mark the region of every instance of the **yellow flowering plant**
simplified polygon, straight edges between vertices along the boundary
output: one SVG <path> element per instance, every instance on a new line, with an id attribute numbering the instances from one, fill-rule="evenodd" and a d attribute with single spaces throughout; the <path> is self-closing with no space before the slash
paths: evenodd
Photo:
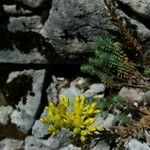
<path id="1" fill-rule="evenodd" d="M 70 129 L 68 130 L 73 131 L 74 135 L 74 137 L 78 137 L 79 136 L 81 141 L 84 142 L 87 140 L 87 137 L 96 131 L 99 131 L 103 129 L 99 126 L 97 126 L 93 125 L 94 121 L 95 121 L 95 117 L 97 113 L 100 113 L 100 110 L 96 108 L 96 103 L 94 102 L 90 104 L 85 104 L 85 97 L 83 96 L 77 96 L 76 98 L 75 96 L 74 103 L 71 105 L 71 109 L 70 112 L 67 108 L 69 107 L 69 99 L 66 97 L 60 97 L 58 105 L 56 107 L 51 101 L 48 107 L 46 107 L 47 115 L 47 116 L 40 119 L 41 121 L 42 122 L 48 125 L 48 131 L 49 133 L 54 135 L 55 134 L 63 128 Z"/>

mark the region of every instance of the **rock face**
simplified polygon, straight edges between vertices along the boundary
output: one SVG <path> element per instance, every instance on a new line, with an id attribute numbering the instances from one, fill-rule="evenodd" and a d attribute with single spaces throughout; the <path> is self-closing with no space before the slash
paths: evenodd
<path id="1" fill-rule="evenodd" d="M 2 124 L 6 125 L 7 124 L 10 117 L 11 112 L 12 114 L 13 108 L 10 106 L 6 106 L 8 107 L 1 106 L 0 109 L 0 124 Z"/>
<path id="2" fill-rule="evenodd" d="M 140 149 L 145 150 L 150 150 L 150 148 L 146 143 L 142 143 L 136 140 L 137 139 L 132 139 L 128 144 L 126 147 L 126 150 L 142 150 Z"/>
<path id="3" fill-rule="evenodd" d="M 141 101 L 142 100 L 142 96 L 145 94 L 138 89 L 128 88 L 124 87 L 120 90 L 119 95 L 121 96 L 128 100 L 137 101 Z"/>
<path id="4" fill-rule="evenodd" d="M 3 150 L 16 150 L 19 149 L 17 150 L 21 149 L 19 150 L 23 149 L 23 141 L 10 139 L 3 139 L 5 140 L 1 140 L 0 143 L 0 149 Z"/>
<path id="5" fill-rule="evenodd" d="M 15 126 L 13 130 L 17 130 L 17 135 L 20 133 L 20 129 L 27 137 L 23 139 L 16 140 L 12 139 L 7 139 L 9 136 L 1 134 L 2 129 L 0 127 L 0 150 L 14 150 L 18 149 L 33 150 L 79 150 L 82 148 L 78 148 L 68 143 L 69 136 L 66 132 L 62 132 L 55 138 L 51 136 L 47 133 L 47 129 L 39 120 L 41 116 L 45 115 L 44 107 L 48 104 L 51 99 L 56 104 L 57 104 L 59 96 L 68 96 L 70 99 L 71 104 L 75 96 L 84 95 L 90 101 L 93 97 L 99 100 L 104 97 L 105 87 L 103 84 L 97 83 L 85 85 L 86 82 L 84 78 L 78 78 L 71 82 L 65 78 L 52 77 L 52 83 L 49 79 L 53 73 L 48 64 L 69 64 L 80 63 L 86 59 L 89 54 L 94 51 L 94 46 L 93 39 L 97 36 L 106 36 L 116 38 L 118 30 L 114 24 L 110 21 L 110 17 L 108 11 L 105 6 L 103 0 L 20 0 L 8 1 L 2 0 L 0 3 L 0 85 L 0 126 L 7 127 L 9 130 L 9 124 Z M 150 0 L 118 0 L 118 7 L 117 12 L 119 16 L 127 21 L 142 43 L 145 49 L 145 59 L 149 64 L 150 52 L 150 8 Z M 133 89 L 122 89 L 119 94 L 129 99 L 133 99 L 133 101 L 144 102 L 147 106 L 149 103 L 149 93 L 145 94 Z M 98 115 L 96 122 L 104 127 L 108 128 L 116 124 L 116 120 L 113 114 L 108 113 L 108 115 L 104 118 Z M 125 148 L 133 150 L 137 145 L 142 149 L 149 149 L 147 144 L 141 143 L 133 139 Z M 104 150 L 108 150 L 112 148 L 101 141 L 93 150 L 103 149 Z M 41 97 L 46 99 L 45 102 L 41 101 Z M 67 70 L 69 75 L 70 71 L 71 70 Z M 65 141 L 68 144 L 64 145 Z M 15 138 L 20 136 L 13 136 Z M 149 138 L 147 135 L 147 142 Z M 10 131 L 13 131 L 12 127 Z"/>
<path id="6" fill-rule="evenodd" d="M 91 3 L 91 1 L 89 0 L 76 0 L 78 1 L 70 0 L 54 0 L 52 4 L 52 8 L 49 13 L 49 16 L 43 28 L 40 33 L 45 37 L 49 39 L 49 41 L 55 48 L 58 52 L 63 53 L 64 53 L 64 50 L 70 57 L 75 54 L 78 53 L 83 53 L 89 50 L 90 47 L 92 47 L 92 43 L 90 42 L 93 37 L 93 36 L 100 35 L 108 34 L 107 29 L 110 28 L 110 24 L 107 12 L 106 11 L 103 6 L 104 6 L 101 0 L 96 0 Z"/>
<path id="7" fill-rule="evenodd" d="M 150 4 L 149 0 L 120 0 L 120 1 L 128 6 L 130 6 L 132 10 L 143 17 L 149 18 L 150 20 Z"/>
<path id="8" fill-rule="evenodd" d="M 15 3 L 9 3 L 9 4 L 4 1 L 1 2 L 3 10 L 0 15 L 2 32 L 0 35 L 0 53 L 1 51 L 0 58 L 1 62 L 3 62 L 4 58 L 8 54 L 6 50 L 10 50 L 15 53 L 9 56 L 9 61 L 8 59 L 4 61 L 5 63 L 9 62 L 16 63 L 15 58 L 24 59 L 17 63 L 25 63 L 42 63 L 53 58 L 53 53 L 57 56 L 53 59 L 55 59 L 59 56 L 63 59 L 68 58 L 66 59 L 73 60 L 76 58 L 85 57 L 83 54 L 91 52 L 93 49 L 93 38 L 98 35 L 105 36 L 113 37 L 117 34 L 112 34 L 117 31 L 115 27 L 110 20 L 108 12 L 102 0 L 97 0 L 93 1 L 89 0 L 55 0 L 51 1 L 45 0 L 16 0 Z M 147 0 L 140 0 L 136 1 L 128 0 L 126 1 L 122 0 L 118 0 L 121 5 L 119 5 L 118 13 L 121 17 L 125 18 L 135 27 L 134 29 L 140 39 L 144 44 L 145 49 L 148 50 L 150 46 L 149 38 L 150 36 L 150 28 L 148 22 L 150 18 L 150 14 L 149 10 L 150 2 Z M 124 10 L 124 6 L 139 16 L 133 18 Z M 17 55 L 19 50 L 22 52 L 22 47 L 26 47 L 25 53 L 28 54 L 26 58 L 23 54 Z M 36 56 L 37 61 L 32 59 L 34 54 L 37 56 L 41 54 L 42 59 Z M 30 46 L 30 42 L 36 46 L 33 47 Z M 34 39 L 33 42 L 26 40 L 28 39 Z M 30 58 L 30 61 L 24 61 L 28 58 Z M 54 62 L 56 63 L 60 63 L 60 60 Z M 142 21 L 144 17 L 147 21 Z M 26 37 L 21 41 L 20 41 L 22 37 Z M 13 37 L 9 35 L 13 33 Z M 35 35 L 31 37 L 31 33 Z M 38 34 L 40 38 L 36 38 Z M 2 39 L 4 35 L 6 38 Z M 32 55 L 33 51 L 35 53 Z M 7 14 L 7 17 L 4 15 Z M 52 60 L 51 63 L 54 63 Z M 28 37 L 24 35 L 28 35 Z M 80 61 L 83 59 L 79 59 Z"/>
<path id="9" fill-rule="evenodd" d="M 11 122 L 15 124 L 20 127 L 22 131 L 26 133 L 31 129 L 33 124 L 35 120 L 34 120 L 41 102 L 41 93 L 43 86 L 43 82 L 45 74 L 45 70 L 33 71 L 35 70 L 29 70 L 31 71 L 26 71 L 19 73 L 19 75 L 24 74 L 31 76 L 32 76 L 33 80 L 32 87 L 32 95 L 29 94 L 28 93 L 26 102 L 23 102 L 23 100 L 20 101 L 17 106 L 17 110 L 14 110 L 14 111 L 11 116 Z M 15 74 L 18 74 L 15 72 L 11 74 L 9 78 L 14 78 Z M 9 82 L 9 79 L 8 80 Z"/>

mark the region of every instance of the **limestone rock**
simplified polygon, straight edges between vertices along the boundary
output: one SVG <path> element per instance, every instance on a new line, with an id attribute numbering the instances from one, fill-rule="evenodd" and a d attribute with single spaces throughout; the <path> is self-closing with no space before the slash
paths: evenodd
<path id="1" fill-rule="evenodd" d="M 98 94 L 104 93 L 105 89 L 105 86 L 102 84 L 97 83 L 90 85 L 90 88 L 86 91 L 85 92 L 83 95 L 85 95 L 85 97 L 90 97 L 94 96 Z"/>
<path id="2" fill-rule="evenodd" d="M 0 143 L 0 150 L 19 150 L 23 149 L 23 144 L 24 142 L 19 140 L 9 139 L 6 138 L 6 139 L 1 140 Z"/>
<path id="3" fill-rule="evenodd" d="M 141 101 L 142 100 L 142 96 L 145 94 L 142 92 L 138 90 L 140 89 L 136 89 L 123 87 L 120 91 L 119 94 L 121 96 L 125 98 L 126 99 L 132 100 L 135 101 Z"/>
<path id="4" fill-rule="evenodd" d="M 150 19 L 150 1 L 148 0 L 120 0 L 121 2 L 127 5 L 135 12 L 143 17 L 145 17 Z"/>
<path id="5" fill-rule="evenodd" d="M 13 112 L 13 108 L 10 106 L 0 106 L 0 124 L 6 125 L 8 121 L 10 118 L 11 113 Z"/>
<path id="6" fill-rule="evenodd" d="M 32 135 L 35 137 L 40 138 L 44 138 L 47 134 L 48 136 L 47 126 L 40 121 L 41 120 L 36 120 L 32 128 Z M 47 112 L 46 113 L 45 109 L 40 118 L 46 116 Z"/>
<path id="7" fill-rule="evenodd" d="M 20 51 L 16 50 L 17 51 L 5 50 L 0 50 L 0 63 L 7 63 L 22 64 L 47 64 L 48 62 L 45 57 L 40 54 L 39 52 L 35 51 L 28 53 L 21 53 Z"/>
<path id="8" fill-rule="evenodd" d="M 126 146 L 126 150 L 150 150 L 150 146 L 149 148 L 148 144 L 144 143 L 142 143 L 136 140 L 137 139 L 132 139 Z"/>
<path id="9" fill-rule="evenodd" d="M 78 1 L 70 0 L 56 0 L 52 2 L 52 7 L 49 13 L 49 17 L 46 22 L 40 33 L 49 40 L 49 41 L 57 51 L 59 53 L 63 55 L 63 51 L 65 50 L 65 54 L 66 53 L 70 54 L 67 56 L 72 57 L 77 55 L 75 54 L 80 54 L 89 51 L 90 48 L 92 48 L 92 43 L 90 42 L 93 37 L 97 35 L 110 34 L 105 30 L 109 28 L 111 28 L 113 31 L 113 27 L 109 20 L 108 14 L 105 8 L 102 0 L 96 0 L 91 2 L 91 0 L 76 0 Z"/>
<path id="10" fill-rule="evenodd" d="M 71 144 L 70 144 L 66 145 L 66 146 L 59 149 L 60 150 L 81 150 L 81 148 L 79 147 L 77 147 Z"/>
<path id="11" fill-rule="evenodd" d="M 47 0 L 15 0 L 18 2 L 28 6 L 32 8 L 36 8 L 41 6 L 42 3 L 46 1 Z"/>
<path id="12" fill-rule="evenodd" d="M 92 150 L 110 150 L 110 146 L 105 142 L 102 141 L 98 142 L 98 144 L 94 147 L 90 149 Z M 91 145 L 92 147 L 92 144 Z"/>
<path id="13" fill-rule="evenodd" d="M 37 16 L 33 16 L 29 17 L 10 17 L 8 26 L 8 30 L 12 32 L 20 31 L 23 32 L 28 31 L 39 32 L 42 28 L 43 26 L 41 22 L 41 17 Z"/>
<path id="14" fill-rule="evenodd" d="M 24 71 L 19 73 L 21 74 L 25 74 L 31 76 L 32 76 L 33 80 L 32 87 L 32 93 L 34 93 L 33 95 L 29 95 L 28 93 L 27 99 L 25 105 L 24 102 L 21 100 L 17 106 L 17 110 L 14 110 L 14 111 L 11 116 L 11 122 L 15 124 L 20 127 L 21 131 L 25 132 L 26 133 L 31 129 L 33 124 L 35 120 L 34 120 L 39 107 L 40 107 L 41 99 L 41 94 L 43 86 L 44 78 L 45 74 L 45 70 L 30 70 L 28 71 Z M 14 74 L 19 72 L 15 72 L 11 74 L 13 75 Z M 11 78 L 10 76 L 9 78 Z"/>

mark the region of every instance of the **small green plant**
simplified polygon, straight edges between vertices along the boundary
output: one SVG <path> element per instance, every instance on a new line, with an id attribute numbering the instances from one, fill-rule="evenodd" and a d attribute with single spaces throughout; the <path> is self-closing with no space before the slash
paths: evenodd
<path id="1" fill-rule="evenodd" d="M 145 68 L 144 73 L 145 77 L 150 77 L 150 67 L 146 67 L 148 68 Z"/>
<path id="2" fill-rule="evenodd" d="M 48 107 L 46 107 L 47 115 L 47 116 L 40 119 L 41 121 L 42 122 L 48 126 L 48 131 L 49 133 L 54 135 L 55 134 L 63 128 L 70 129 L 68 130 L 73 131 L 74 137 L 80 138 L 81 142 L 85 142 L 87 140 L 88 136 L 95 132 L 95 131 L 99 131 L 103 129 L 99 126 L 97 126 L 93 125 L 93 124 L 95 120 L 95 115 L 98 113 L 100 113 L 100 110 L 96 108 L 96 103 L 87 104 L 86 106 L 85 101 L 85 97 L 83 96 L 77 96 L 75 99 L 70 111 L 68 110 L 69 104 L 69 99 L 66 97 L 60 97 L 60 99 L 58 104 L 56 107 L 51 101 Z"/>
<path id="3" fill-rule="evenodd" d="M 119 84 L 117 83 L 123 82 L 132 84 L 133 83 L 135 84 L 140 83 L 143 78 L 136 68 L 134 63 L 133 63 L 129 60 L 127 56 L 124 52 L 120 43 L 116 42 L 114 42 L 109 38 L 107 38 L 97 37 L 95 41 L 97 46 L 97 48 L 95 51 L 95 56 L 89 58 L 88 63 L 82 65 L 81 67 L 81 71 L 84 71 L 82 72 L 87 73 L 93 76 L 97 76 L 103 83 L 110 87 L 117 85 Z"/>

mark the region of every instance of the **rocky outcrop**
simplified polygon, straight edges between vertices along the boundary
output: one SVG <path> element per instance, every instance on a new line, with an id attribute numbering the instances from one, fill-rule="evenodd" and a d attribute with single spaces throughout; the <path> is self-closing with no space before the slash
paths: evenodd
<path id="1" fill-rule="evenodd" d="M 0 53 L 1 51 L 0 58 L 1 62 L 17 63 L 15 56 L 19 59 L 18 63 L 59 63 L 60 59 L 54 62 L 53 60 L 57 59 L 58 56 L 63 59 L 70 59 L 70 60 L 81 57 L 86 57 L 82 54 L 90 53 L 93 48 L 93 38 L 98 35 L 102 36 L 104 35 L 113 36 L 117 36 L 113 33 L 116 33 L 116 29 L 110 20 L 108 12 L 102 0 L 91 1 L 89 0 L 83 1 L 79 0 L 75 1 L 71 0 L 58 0 L 52 1 L 42 0 L 38 1 L 20 0 L 15 0 L 16 4 L 8 4 L 3 1 L 3 10 L 1 13 L 0 18 L 2 18 L 1 27 L 3 31 L 0 37 L 1 42 L 9 43 L 10 46 L 6 45 L 1 48 Z M 120 0 L 119 5 L 118 15 L 129 20 L 128 21 L 135 27 L 134 29 L 137 35 L 143 43 L 146 49 L 148 49 L 150 44 L 148 40 L 150 37 L 150 30 L 148 22 L 149 16 L 149 2 L 145 0 L 136 2 L 131 0 L 126 1 Z M 127 12 L 126 7 L 131 11 L 132 15 Z M 144 17 L 148 21 L 142 21 Z M 1 38 L 5 34 L 5 39 Z M 36 56 L 34 60 L 33 55 L 37 55 Z M 5 59 L 8 54 L 9 58 Z M 53 54 L 56 54 L 54 59 Z"/>
<path id="2" fill-rule="evenodd" d="M 82 77 L 76 77 L 80 74 L 74 72 L 75 68 L 72 64 L 78 63 L 79 64 L 86 59 L 93 52 L 94 48 L 93 39 L 97 36 L 106 36 L 117 38 L 118 30 L 115 25 L 111 22 L 108 10 L 105 6 L 103 0 L 20 0 L 8 1 L 2 0 L 0 9 L 0 132 L 0 149 L 15 149 L 36 150 L 44 149 L 48 150 L 53 149 L 67 150 L 71 149 L 74 150 L 82 149 L 69 144 L 63 145 L 68 139 L 67 133 L 61 133 L 55 138 L 49 136 L 45 127 L 40 121 L 40 117 L 45 115 L 44 107 L 48 104 L 51 99 L 57 105 L 59 96 L 68 96 L 70 99 L 70 103 L 72 103 L 75 96 L 80 95 L 85 95 L 89 103 L 93 97 L 101 101 L 104 97 L 105 91 L 105 86 L 100 83 L 87 83 L 86 79 Z M 127 21 L 127 24 L 144 46 L 145 52 L 144 58 L 149 64 L 150 52 L 150 9 L 149 11 L 150 4 L 149 0 L 118 0 L 118 8 L 117 10 L 118 16 Z M 141 92 L 135 89 L 131 89 L 123 88 L 120 94 L 127 99 L 131 99 L 138 104 L 140 102 L 149 106 L 149 93 Z M 103 126 L 108 128 L 116 124 L 116 120 L 114 114 L 107 112 L 107 114 L 103 116 L 97 116 L 96 121 Z M 133 140 L 127 145 L 127 149 L 132 149 L 136 143 L 143 147 L 143 144 Z M 95 149 L 110 149 L 110 147 L 101 141 Z M 65 78 L 66 71 L 68 76 L 72 75 L 70 81 Z M 53 75 L 57 69 L 57 76 L 64 76 L 62 77 L 56 77 Z M 65 64 L 71 64 L 72 66 L 68 69 Z M 59 64 L 60 66 L 51 66 L 49 65 Z M 149 146 L 146 144 L 145 149 Z M 73 77 L 75 80 L 71 81 Z M 9 138 L 16 138 L 14 139 L 7 139 Z"/>

